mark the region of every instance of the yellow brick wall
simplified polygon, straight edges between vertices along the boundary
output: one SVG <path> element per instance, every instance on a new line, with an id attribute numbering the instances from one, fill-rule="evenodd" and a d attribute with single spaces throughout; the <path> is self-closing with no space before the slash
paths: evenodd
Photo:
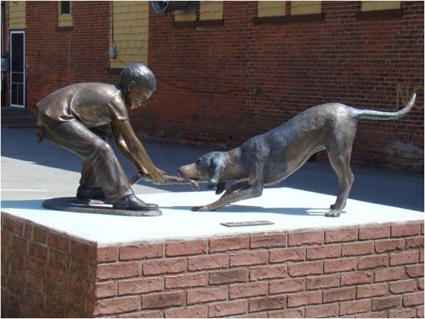
<path id="1" fill-rule="evenodd" d="M 116 46 L 117 52 L 117 59 L 110 59 L 110 68 L 122 68 L 131 63 L 137 62 L 147 64 L 148 62 L 148 47 L 149 3 L 148 1 L 111 1 L 111 35 L 110 44 Z"/>
<path id="2" fill-rule="evenodd" d="M 400 9 L 401 5 L 400 1 L 362 1 L 361 4 L 361 11 L 370 11 L 383 10 Z"/>
<path id="3" fill-rule="evenodd" d="M 18 29 L 25 29 L 26 27 L 26 2 L 24 1 L 8 1 L 9 9 L 9 27 L 11 30 Z"/>

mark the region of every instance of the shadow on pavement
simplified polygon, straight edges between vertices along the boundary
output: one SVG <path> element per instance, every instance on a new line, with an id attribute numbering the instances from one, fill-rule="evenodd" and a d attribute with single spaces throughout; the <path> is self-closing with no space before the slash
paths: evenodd
<path id="1" fill-rule="evenodd" d="M 355 179 L 349 198 L 369 202 L 419 211 L 424 211 L 424 175 L 418 175 L 388 172 L 369 168 L 357 167 L 352 167 Z M 81 160 L 78 156 L 47 141 L 40 144 L 35 143 L 35 128 L 28 128 L 10 129 L 2 128 L 1 140 L 2 144 L 2 157 L 25 161 L 40 165 L 76 172 L 80 171 Z M 287 187 L 336 196 L 338 191 L 338 180 L 330 165 L 326 163 L 313 163 L 309 162 L 299 170 L 280 184 L 272 187 Z M 144 142 L 146 148 L 156 166 L 164 170 L 170 175 L 175 175 L 179 166 L 193 162 L 201 155 L 210 150 L 198 148 L 149 143 Z M 143 185 L 156 188 L 160 190 L 178 192 L 186 192 L 191 191 L 190 185 L 157 185 L 145 182 L 137 185 Z M 136 174 L 134 167 L 114 146 L 117 156 L 129 178 Z M 206 189 L 206 184 L 200 184 L 202 190 Z"/>

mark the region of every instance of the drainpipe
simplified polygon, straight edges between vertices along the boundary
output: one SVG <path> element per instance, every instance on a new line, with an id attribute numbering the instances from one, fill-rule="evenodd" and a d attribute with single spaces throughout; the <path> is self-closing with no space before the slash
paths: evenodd
<path id="1" fill-rule="evenodd" d="M 1 1 L 1 19 L 2 23 L 1 30 L 1 60 L 2 63 L 1 68 L 1 82 L 0 86 L 1 92 L 1 105 L 2 107 L 6 105 L 6 90 L 7 92 L 6 83 L 6 72 L 7 66 L 2 64 L 7 62 L 3 60 L 5 58 L 6 47 L 4 39 L 5 41 L 5 36 L 4 32 L 6 32 L 7 21 L 5 20 L 6 14 L 5 15 L 6 6 L 5 1 Z"/>

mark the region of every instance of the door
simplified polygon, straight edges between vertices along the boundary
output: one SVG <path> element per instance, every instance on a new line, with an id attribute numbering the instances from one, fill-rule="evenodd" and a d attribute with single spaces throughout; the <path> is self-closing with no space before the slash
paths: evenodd
<path id="1" fill-rule="evenodd" d="M 25 108 L 25 39 L 25 31 L 11 31 L 10 36 L 10 106 Z"/>

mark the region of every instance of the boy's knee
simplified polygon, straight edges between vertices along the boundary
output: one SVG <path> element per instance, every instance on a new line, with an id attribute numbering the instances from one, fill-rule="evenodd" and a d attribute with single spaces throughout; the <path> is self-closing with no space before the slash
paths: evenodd
<path id="1" fill-rule="evenodd" d="M 112 153 L 113 153 L 113 150 L 111 146 L 105 141 L 99 141 L 101 142 L 97 142 L 95 148 L 97 153 L 99 153 L 105 155 Z"/>
<path id="2" fill-rule="evenodd" d="M 93 145 L 93 151 L 91 152 L 92 156 L 89 157 L 89 160 L 92 164 L 101 160 L 103 161 L 107 160 L 111 160 L 111 158 L 115 156 L 112 148 L 107 142 L 102 140 L 97 142 Z"/>

